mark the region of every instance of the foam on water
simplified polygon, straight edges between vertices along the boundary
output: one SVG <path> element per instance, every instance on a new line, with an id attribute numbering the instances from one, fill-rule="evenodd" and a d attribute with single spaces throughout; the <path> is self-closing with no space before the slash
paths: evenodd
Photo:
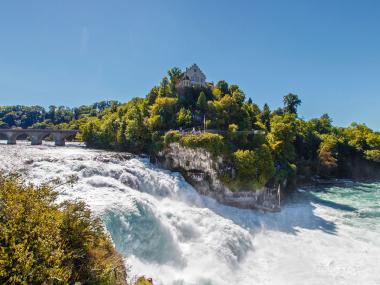
<path id="1" fill-rule="evenodd" d="M 289 200 L 280 213 L 266 214 L 220 205 L 212 199 L 199 195 L 179 174 L 157 168 L 144 159 L 127 159 L 116 153 L 86 149 L 75 145 L 65 147 L 43 146 L 31 146 L 21 144 L 14 146 L 0 145 L 1 168 L 19 171 L 35 183 L 76 175 L 80 180 L 72 187 L 63 185 L 61 199 L 83 199 L 103 221 L 117 248 L 126 258 L 126 263 L 131 266 L 131 274 L 151 276 L 157 284 L 180 285 L 268 284 L 380 284 L 380 213 L 380 184 L 349 184 L 338 187 L 328 187 L 302 191 Z"/>

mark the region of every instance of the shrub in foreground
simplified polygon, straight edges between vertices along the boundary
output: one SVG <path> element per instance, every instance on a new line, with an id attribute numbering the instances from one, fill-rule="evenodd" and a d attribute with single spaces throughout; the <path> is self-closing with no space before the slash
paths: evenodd
<path id="1" fill-rule="evenodd" d="M 7 176 L 0 174 L 0 284 L 72 284 L 77 281 L 86 284 L 126 284 L 126 271 L 122 257 L 117 253 L 108 237 L 104 232 L 100 220 L 92 216 L 90 211 L 83 202 L 65 202 L 57 205 L 57 192 L 47 185 L 37 186 L 27 184 L 15 175 Z"/>

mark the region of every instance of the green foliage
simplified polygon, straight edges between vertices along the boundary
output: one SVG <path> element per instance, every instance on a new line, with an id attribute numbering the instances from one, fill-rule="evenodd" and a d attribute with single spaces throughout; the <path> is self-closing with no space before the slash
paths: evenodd
<path id="1" fill-rule="evenodd" d="M 181 137 L 181 134 L 177 131 L 169 131 L 165 134 L 164 139 L 164 143 L 166 146 L 170 144 L 170 143 L 179 142 Z"/>
<path id="2" fill-rule="evenodd" d="M 147 118 L 147 109 L 145 100 L 135 98 L 129 102 L 118 107 L 113 112 L 105 113 L 102 118 L 92 118 L 85 121 L 80 127 L 82 139 L 86 142 L 87 146 L 101 148 L 108 148 L 122 150 L 126 149 L 135 153 L 140 153 L 148 150 L 151 144 L 151 135 L 149 130 L 149 126 L 146 122 Z"/>
<path id="3" fill-rule="evenodd" d="M 78 120 L 85 117 L 94 117 L 105 111 L 106 109 L 118 104 L 116 101 L 102 101 L 86 106 L 84 105 L 77 108 L 70 108 L 63 106 L 49 106 L 48 110 L 40 106 L 23 106 L 19 105 L 13 106 L 0 106 L 0 128 L 10 128 L 14 127 L 27 128 L 50 128 L 63 123 L 69 123 L 74 120 Z"/>
<path id="4" fill-rule="evenodd" d="M 207 99 L 205 93 L 202 91 L 199 96 L 197 102 L 197 107 L 202 113 L 206 112 L 208 104 L 207 103 Z"/>
<path id="5" fill-rule="evenodd" d="M 93 217 L 87 207 L 82 202 L 65 202 L 61 204 L 56 203 L 57 194 L 48 185 L 36 186 L 26 184 L 16 176 L 5 176 L 0 174 L 0 284 L 72 284 L 77 281 L 86 284 L 126 284 L 126 273 L 123 260 L 116 252 L 111 242 L 103 231 L 100 220 Z"/>
<path id="6" fill-rule="evenodd" d="M 274 115 L 271 119 L 271 130 L 267 137 L 270 146 L 273 152 L 275 160 L 280 162 L 283 161 L 293 161 L 295 158 L 295 149 L 294 144 L 296 137 L 296 122 L 294 114 L 288 113 L 282 116 Z"/>
<path id="7" fill-rule="evenodd" d="M 177 114 L 177 123 L 179 127 L 182 127 L 187 128 L 191 126 L 192 120 L 192 112 L 189 110 L 182 107 L 178 113 Z"/>
<path id="8" fill-rule="evenodd" d="M 226 81 L 222 80 L 218 82 L 217 81 L 216 87 L 220 90 L 222 94 L 227 94 L 229 91 L 228 83 Z"/>
<path id="9" fill-rule="evenodd" d="M 153 284 L 152 280 L 148 278 L 148 279 L 144 277 L 142 277 L 138 278 L 138 279 L 134 285 L 153 285 Z"/>
<path id="10" fill-rule="evenodd" d="M 181 137 L 180 142 L 181 145 L 192 148 L 203 148 L 207 150 L 211 153 L 215 155 L 219 155 L 222 154 L 224 147 L 223 137 L 221 135 L 210 133 L 203 133 L 199 134 L 188 134 Z"/>
<path id="11" fill-rule="evenodd" d="M 274 165 L 270 149 L 267 145 L 261 145 L 260 147 L 254 150 L 237 150 L 234 154 L 234 165 L 236 169 L 236 176 L 241 186 L 246 187 L 253 189 L 258 188 L 264 186 L 273 175 L 275 171 Z"/>
<path id="12" fill-rule="evenodd" d="M 164 77 L 161 82 L 160 84 L 159 93 L 159 97 L 168 97 L 172 95 L 169 81 L 167 77 Z"/>
<path id="13" fill-rule="evenodd" d="M 338 149 L 339 139 L 337 136 L 329 134 L 321 135 L 322 141 L 319 147 L 318 154 L 321 168 L 320 170 L 320 174 L 324 176 L 330 176 L 333 171 L 337 168 L 338 164 L 337 165 L 338 159 L 337 160 L 338 153 Z"/>
<path id="14" fill-rule="evenodd" d="M 175 116 L 177 108 L 177 102 L 178 102 L 177 98 L 158 97 L 154 105 L 152 106 L 149 121 L 151 127 L 155 130 L 166 130 L 171 129 L 176 127 L 176 116 Z"/>
<path id="15" fill-rule="evenodd" d="M 170 90 L 171 94 L 175 94 L 176 92 L 175 88 L 178 83 L 179 83 L 180 77 L 182 73 L 182 71 L 177 67 L 173 67 L 175 68 L 171 68 L 168 72 L 168 74 L 170 81 Z"/>
<path id="16" fill-rule="evenodd" d="M 370 146 L 368 142 L 374 146 L 374 147 L 378 147 L 377 142 L 379 142 L 379 135 L 374 135 L 373 131 L 363 124 L 359 124 L 353 123 L 350 127 L 344 130 L 345 135 L 348 139 L 348 144 L 353 147 L 359 151 L 363 151 L 370 148 Z"/>
<path id="17" fill-rule="evenodd" d="M 238 125 L 240 130 L 249 130 L 252 126 L 248 111 L 243 106 L 240 101 L 228 94 L 217 100 L 208 102 L 208 112 L 206 116 L 211 119 L 211 127 L 216 129 L 227 130 L 230 124 L 234 124 Z"/>
<path id="18" fill-rule="evenodd" d="M 289 113 L 296 114 L 297 114 L 297 110 L 298 106 L 300 106 L 302 102 L 301 101 L 298 97 L 299 96 L 291 93 L 289 93 L 289 94 L 283 97 L 284 109 L 284 111 Z"/>
<path id="19" fill-rule="evenodd" d="M 366 150 L 365 152 L 365 156 L 367 160 L 368 158 L 368 160 L 380 163 L 380 150 L 376 149 L 377 150 Z"/>
<path id="20" fill-rule="evenodd" d="M 267 131 L 270 131 L 270 117 L 271 113 L 268 104 L 265 103 L 263 107 L 263 111 L 257 115 L 258 119 L 258 125 L 263 129 Z"/>

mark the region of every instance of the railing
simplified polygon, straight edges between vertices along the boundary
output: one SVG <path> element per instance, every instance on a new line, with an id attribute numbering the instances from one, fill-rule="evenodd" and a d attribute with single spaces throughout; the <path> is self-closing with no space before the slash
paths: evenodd
<path id="1" fill-rule="evenodd" d="M 261 130 L 240 131 L 234 131 L 232 132 L 227 130 L 209 129 L 191 128 L 193 129 L 190 128 L 186 129 L 180 129 L 176 130 L 183 134 L 199 134 L 207 132 L 209 133 L 222 134 L 228 134 L 232 133 L 237 134 L 265 134 L 265 131 Z"/>

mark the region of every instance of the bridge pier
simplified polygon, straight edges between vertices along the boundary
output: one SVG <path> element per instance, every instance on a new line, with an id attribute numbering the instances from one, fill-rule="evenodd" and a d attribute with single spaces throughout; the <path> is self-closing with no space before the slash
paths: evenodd
<path id="1" fill-rule="evenodd" d="M 41 145 L 42 143 L 42 141 L 43 135 L 33 134 L 30 135 L 31 139 L 31 145 Z"/>
<path id="2" fill-rule="evenodd" d="M 16 141 L 17 135 L 10 134 L 8 135 L 7 136 L 7 144 L 12 145 L 16 144 Z"/>
<path id="3" fill-rule="evenodd" d="M 66 137 L 70 136 L 61 132 L 52 132 L 52 136 L 53 136 L 55 142 L 55 146 L 63 146 L 65 145 L 65 141 Z"/>
<path id="4" fill-rule="evenodd" d="M 56 138 L 55 141 L 55 146 L 64 146 L 65 144 L 65 139 L 61 137 L 60 138 Z"/>
<path id="5" fill-rule="evenodd" d="M 7 144 L 12 145 L 16 144 L 16 141 L 18 134 L 17 134 L 10 132 L 6 132 L 2 133 L 4 134 L 7 140 Z"/>

